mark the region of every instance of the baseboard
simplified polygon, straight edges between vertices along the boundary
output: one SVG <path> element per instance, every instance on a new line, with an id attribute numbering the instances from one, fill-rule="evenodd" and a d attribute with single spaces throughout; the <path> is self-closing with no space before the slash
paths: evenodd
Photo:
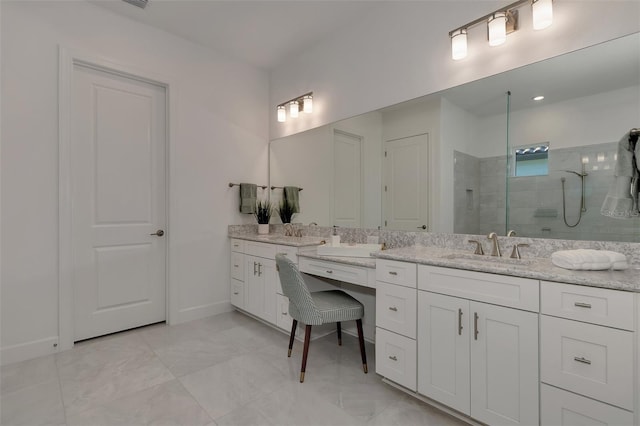
<path id="1" fill-rule="evenodd" d="M 198 306 L 186 308 L 178 311 L 176 318 L 171 318 L 170 325 L 174 325 L 219 314 L 232 311 L 234 309 L 228 300 L 224 302 L 220 302 Z"/>
<path id="2" fill-rule="evenodd" d="M 0 349 L 0 365 L 6 365 L 51 354 L 58 352 L 58 336 L 55 336 L 42 339 L 10 346 L 4 347 Z"/>

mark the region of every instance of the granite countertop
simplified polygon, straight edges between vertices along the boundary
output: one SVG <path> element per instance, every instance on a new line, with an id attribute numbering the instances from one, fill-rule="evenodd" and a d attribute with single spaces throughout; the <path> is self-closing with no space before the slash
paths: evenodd
<path id="1" fill-rule="evenodd" d="M 635 292 L 640 292 L 640 265 L 631 265 L 628 269 L 621 271 L 577 271 L 560 268 L 553 265 L 550 258 L 524 258 L 520 260 L 507 258 L 492 258 L 488 256 L 473 255 L 472 253 L 460 251 L 415 245 L 415 246 L 378 251 L 373 254 L 376 258 L 385 259 L 452 268 L 491 273 L 565 283 Z"/>
<path id="2" fill-rule="evenodd" d="M 296 237 L 273 233 L 261 235 L 259 234 L 243 234 L 240 233 L 236 234 L 229 234 L 229 238 L 239 239 L 251 241 L 260 242 L 283 245 L 299 247 L 321 245 L 325 240 L 323 237 L 311 236 Z"/>

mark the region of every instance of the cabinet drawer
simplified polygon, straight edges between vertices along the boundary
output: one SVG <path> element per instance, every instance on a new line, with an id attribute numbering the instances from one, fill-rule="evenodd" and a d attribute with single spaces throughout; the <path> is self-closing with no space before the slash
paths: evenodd
<path id="1" fill-rule="evenodd" d="M 277 247 L 276 253 L 279 254 L 283 254 L 292 261 L 297 264 L 298 263 L 297 252 L 298 254 L 298 249 L 299 248 L 291 246 L 279 245 Z"/>
<path id="2" fill-rule="evenodd" d="M 231 279 L 231 286 L 230 291 L 231 289 L 230 301 L 232 305 L 237 307 L 241 309 L 245 309 L 244 296 L 244 282 L 236 279 Z"/>
<path id="3" fill-rule="evenodd" d="M 410 338 L 416 339 L 417 290 L 401 286 L 380 282 L 378 282 L 376 288 L 376 325 L 390 331 L 395 332 Z"/>
<path id="4" fill-rule="evenodd" d="M 299 260 L 299 271 L 314 275 L 351 283 L 359 285 L 368 286 L 368 275 L 367 268 L 312 259 L 301 257 Z"/>
<path id="5" fill-rule="evenodd" d="M 275 255 L 277 251 L 277 245 L 273 244 L 256 242 L 250 241 L 245 241 L 245 253 L 249 255 L 270 259 L 275 259 Z"/>
<path id="6" fill-rule="evenodd" d="M 549 282 L 541 282 L 541 311 L 545 314 L 633 331 L 634 327 L 634 301 L 633 293 L 599 288 Z"/>
<path id="7" fill-rule="evenodd" d="M 582 425 L 592 425 L 629 426 L 633 425 L 633 413 L 569 392 L 550 386 L 543 384 L 541 386 L 541 425 L 548 425 L 569 426 Z"/>
<path id="8" fill-rule="evenodd" d="M 633 410 L 633 379 L 634 375 L 633 354 L 633 333 L 626 331 L 541 315 L 541 380 L 546 383 L 602 401 L 625 409 Z"/>
<path id="9" fill-rule="evenodd" d="M 537 280 L 478 272 L 422 265 L 418 265 L 418 289 L 423 290 L 509 307 L 537 312 L 539 311 L 539 284 Z"/>
<path id="10" fill-rule="evenodd" d="M 413 391 L 416 391 L 417 373 L 417 354 L 416 341 L 380 328 L 376 328 L 376 342 L 375 346 L 376 360 L 376 373 L 377 373 Z"/>
<path id="11" fill-rule="evenodd" d="M 234 252 L 238 252 L 243 253 L 244 251 L 244 245 L 245 241 L 244 240 L 236 239 L 231 239 L 231 251 Z"/>
<path id="12" fill-rule="evenodd" d="M 376 280 L 384 282 L 403 286 L 407 287 L 416 288 L 416 264 L 380 259 L 376 260 Z"/>
<path id="13" fill-rule="evenodd" d="M 231 274 L 232 278 L 239 280 L 244 280 L 244 254 L 235 252 L 231 252 Z"/>

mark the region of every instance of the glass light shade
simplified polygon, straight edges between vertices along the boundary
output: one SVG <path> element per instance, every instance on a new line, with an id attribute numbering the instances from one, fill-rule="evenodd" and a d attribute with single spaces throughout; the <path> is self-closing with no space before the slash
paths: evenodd
<path id="1" fill-rule="evenodd" d="M 313 99 L 311 95 L 308 95 L 303 98 L 303 112 L 308 113 L 312 113 L 313 111 Z"/>
<path id="2" fill-rule="evenodd" d="M 286 120 L 286 109 L 284 105 L 281 105 L 277 107 L 277 121 L 280 122 L 285 122 Z"/>
<path id="3" fill-rule="evenodd" d="M 465 58 L 467 55 L 467 29 L 460 29 L 451 35 L 452 60 L 459 60 Z"/>
<path id="4" fill-rule="evenodd" d="M 535 30 L 540 30 L 544 29 L 548 27 L 552 24 L 553 20 L 553 11 L 552 0 L 532 0 L 533 28 Z"/>
<path id="5" fill-rule="evenodd" d="M 299 105 L 297 101 L 293 101 L 289 103 L 290 109 L 290 116 L 293 118 L 297 118 L 299 115 Z"/>
<path id="6" fill-rule="evenodd" d="M 497 46 L 503 44 L 506 40 L 506 24 L 507 18 L 505 12 L 496 12 L 488 21 L 489 43 L 490 46 Z"/>

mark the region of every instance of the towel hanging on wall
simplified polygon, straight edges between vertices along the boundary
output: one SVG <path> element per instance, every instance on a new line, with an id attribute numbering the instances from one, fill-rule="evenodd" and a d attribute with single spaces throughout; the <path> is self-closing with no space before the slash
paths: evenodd
<path id="1" fill-rule="evenodd" d="M 283 191 L 284 198 L 293 208 L 293 213 L 300 213 L 299 196 L 299 188 L 291 186 L 284 186 Z"/>
<path id="2" fill-rule="evenodd" d="M 239 192 L 240 196 L 240 213 L 249 214 L 255 213 L 255 209 L 257 198 L 257 185 L 249 183 L 240 183 L 240 188 Z"/>
<path id="3" fill-rule="evenodd" d="M 611 186 L 603 203 L 601 210 L 601 215 L 619 219 L 633 218 L 639 216 L 638 201 L 640 193 L 640 170 L 638 169 L 640 161 L 640 144 L 637 143 L 638 138 L 637 134 L 632 136 L 631 132 L 627 132 L 618 143 L 617 158 L 614 174 L 614 181 Z"/>

